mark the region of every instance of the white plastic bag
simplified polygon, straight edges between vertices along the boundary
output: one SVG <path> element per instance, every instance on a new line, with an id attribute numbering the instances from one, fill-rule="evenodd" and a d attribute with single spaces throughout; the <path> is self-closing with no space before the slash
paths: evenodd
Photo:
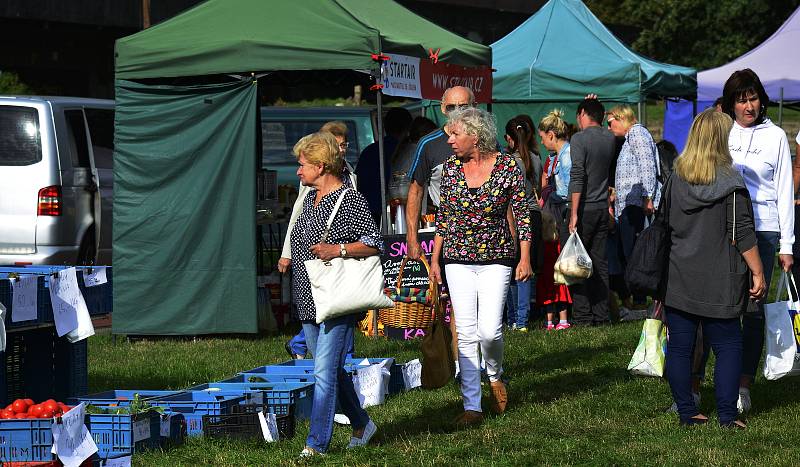
<path id="1" fill-rule="evenodd" d="M 775 302 L 764 305 L 765 318 L 766 322 L 765 333 L 766 354 L 764 368 L 764 375 L 767 380 L 774 380 L 785 376 L 800 375 L 800 312 L 800 298 L 792 296 L 792 292 L 788 285 L 790 280 L 795 291 L 797 290 L 793 276 L 783 271 L 777 287 L 778 293 Z M 786 301 L 779 301 L 784 289 L 788 297 Z"/>
<path id="2" fill-rule="evenodd" d="M 591 258 L 583 245 L 577 232 L 573 232 L 567 240 L 561 252 L 554 265 L 554 282 L 570 285 L 578 283 L 591 276 L 593 267 Z"/>

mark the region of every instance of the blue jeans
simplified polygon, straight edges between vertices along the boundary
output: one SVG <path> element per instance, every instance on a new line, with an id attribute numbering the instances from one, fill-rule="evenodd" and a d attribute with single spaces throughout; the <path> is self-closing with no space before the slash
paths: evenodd
<path id="1" fill-rule="evenodd" d="M 532 285 L 532 278 L 526 281 L 516 281 L 512 280 L 509 287 L 509 294 L 506 301 L 508 310 L 507 321 L 509 325 L 516 325 L 516 327 L 527 327 L 530 305 Z"/>
<path id="2" fill-rule="evenodd" d="M 741 371 L 742 349 L 742 337 L 738 318 L 724 319 L 716 319 L 699 316 L 666 306 L 666 318 L 669 331 L 669 340 L 667 346 L 665 371 L 682 424 L 688 422 L 690 418 L 699 413 L 691 394 L 692 357 L 695 346 L 697 326 L 702 323 L 704 335 L 709 341 L 716 357 L 714 380 L 718 415 L 720 424 L 724 425 L 735 421 L 738 414 L 737 408 L 739 376 Z"/>
<path id="3" fill-rule="evenodd" d="M 344 371 L 347 343 L 352 342 L 354 330 L 355 315 L 346 315 L 328 320 L 319 325 L 312 322 L 304 322 L 303 327 L 306 332 L 309 346 L 314 354 L 314 368 L 315 384 L 309 434 L 305 444 L 319 452 L 327 452 L 333 433 L 333 421 L 338 401 L 342 411 L 350 420 L 353 430 L 363 429 L 369 421 L 369 416 L 361 406 L 353 385 L 352 377 Z M 312 345 L 312 334 L 315 338 Z"/>
<path id="4" fill-rule="evenodd" d="M 764 343 L 765 315 L 764 315 L 763 301 L 757 305 L 757 311 L 745 313 L 742 318 L 743 340 L 742 368 L 741 372 L 743 376 L 754 378 L 760 361 Z M 767 291 L 770 286 L 779 236 L 779 232 L 757 231 L 756 235 L 759 254 L 763 267 Z"/>
<path id="5" fill-rule="evenodd" d="M 303 321 L 301 331 L 295 337 L 290 340 L 290 345 L 293 350 L 301 345 L 305 346 L 306 350 L 311 352 L 312 357 L 317 355 L 315 351 L 319 333 L 319 326 L 313 321 Z M 354 355 L 354 333 L 350 333 L 350 335 L 346 352 L 348 358 L 352 358 Z M 296 342 L 296 340 L 300 340 L 301 338 L 303 342 Z M 307 351 L 302 354 L 307 356 Z"/>

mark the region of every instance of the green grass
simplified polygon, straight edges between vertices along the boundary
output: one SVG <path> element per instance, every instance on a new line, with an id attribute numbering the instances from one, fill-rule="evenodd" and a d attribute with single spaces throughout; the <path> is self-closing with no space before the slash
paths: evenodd
<path id="1" fill-rule="evenodd" d="M 337 426 L 329 454 L 319 462 L 346 465 L 466 464 L 471 465 L 560 465 L 571 464 L 620 465 L 689 464 L 728 465 L 795 465 L 800 456 L 797 434 L 800 427 L 799 378 L 768 382 L 759 377 L 753 389 L 753 408 L 747 431 L 726 431 L 713 424 L 689 429 L 679 428 L 676 415 L 663 412 L 672 402 L 665 380 L 630 376 L 626 368 L 641 331 L 640 321 L 605 328 L 577 329 L 550 334 L 538 329 L 526 334 L 507 334 L 505 364 L 507 375 L 511 377 L 509 409 L 504 416 L 490 417 L 482 427 L 453 432 L 451 422 L 462 408 L 458 389 L 453 383 L 438 391 L 413 391 L 389 398 L 384 405 L 367 409 L 379 427 L 376 445 L 353 451 L 344 450 L 350 435 L 347 428 Z M 90 386 L 93 391 L 108 389 L 174 389 L 230 376 L 245 369 L 286 360 L 282 345 L 289 335 L 255 339 L 216 339 L 145 341 L 130 343 L 120 338 L 115 345 L 107 333 L 90 339 Z M 274 444 L 193 438 L 185 445 L 166 452 L 148 452 L 134 455 L 134 465 L 294 465 L 308 431 L 308 422 L 298 423 L 296 438 Z M 358 337 L 356 347 L 360 356 L 395 356 L 401 362 L 419 357 L 419 343 Z M 702 409 L 715 423 L 713 385 L 708 381 L 702 388 Z"/>

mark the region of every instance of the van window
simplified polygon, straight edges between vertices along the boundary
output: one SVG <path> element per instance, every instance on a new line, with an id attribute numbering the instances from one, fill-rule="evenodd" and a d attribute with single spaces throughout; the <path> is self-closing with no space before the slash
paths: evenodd
<path id="1" fill-rule="evenodd" d="M 108 109 L 85 108 L 84 110 L 90 133 L 95 163 L 95 167 L 103 169 L 109 169 L 113 168 L 113 154 L 114 146 L 113 142 L 114 134 L 114 110 Z"/>
<path id="2" fill-rule="evenodd" d="M 36 109 L 28 107 L 12 106 L 0 106 L 0 166 L 18 166 L 29 165 L 39 162 L 42 158 L 42 152 L 39 126 L 38 113 Z"/>
<path id="3" fill-rule="evenodd" d="M 64 112 L 69 132 L 68 138 L 72 162 L 73 167 L 77 167 L 90 168 L 90 164 L 88 148 L 88 142 L 85 127 L 83 114 L 82 110 L 67 110 Z"/>
<path id="4" fill-rule="evenodd" d="M 262 169 L 274 169 L 280 165 L 287 165 L 296 166 L 296 160 L 292 152 L 294 145 L 304 136 L 318 131 L 328 120 L 298 120 L 296 121 L 262 121 Z M 347 126 L 349 146 L 345 157 L 352 165 L 357 161 L 359 153 L 357 128 L 353 121 L 343 120 Z"/>

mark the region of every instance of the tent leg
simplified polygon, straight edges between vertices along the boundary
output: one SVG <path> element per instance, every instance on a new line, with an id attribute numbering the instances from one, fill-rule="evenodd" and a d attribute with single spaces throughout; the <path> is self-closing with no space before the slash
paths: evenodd
<path id="1" fill-rule="evenodd" d="M 384 149 L 382 103 L 382 91 L 378 88 L 376 97 L 377 107 L 377 132 L 379 155 L 379 171 L 381 198 L 381 212 L 386 213 L 391 212 L 387 210 L 386 195 L 386 186 L 384 175 Z M 372 337 L 378 337 L 378 311 L 374 310 L 372 318 Z M 388 215 L 382 217 L 381 225 L 379 227 L 382 234 L 386 235 L 389 231 L 389 225 L 391 221 Z M 379 70 L 378 79 L 380 81 L 380 72 Z"/>

